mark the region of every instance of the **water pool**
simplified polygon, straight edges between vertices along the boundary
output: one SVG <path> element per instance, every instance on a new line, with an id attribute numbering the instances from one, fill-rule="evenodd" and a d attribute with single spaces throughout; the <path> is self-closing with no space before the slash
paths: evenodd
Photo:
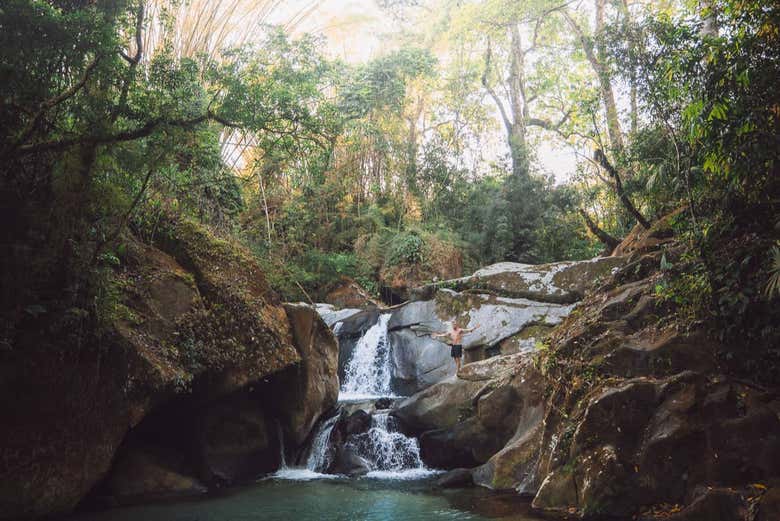
<path id="1" fill-rule="evenodd" d="M 430 480 L 405 481 L 382 479 L 314 479 L 306 481 L 271 478 L 249 486 L 233 489 L 224 494 L 196 500 L 119 508 L 94 512 L 81 512 L 71 517 L 70 521 L 322 521 L 381 521 L 474 520 L 536 521 L 542 518 L 529 514 L 529 503 L 514 494 L 498 494 L 482 489 L 436 490 Z"/>

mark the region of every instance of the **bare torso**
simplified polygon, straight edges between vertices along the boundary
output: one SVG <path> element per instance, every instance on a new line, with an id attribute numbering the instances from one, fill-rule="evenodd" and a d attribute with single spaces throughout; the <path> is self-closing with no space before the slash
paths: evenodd
<path id="1" fill-rule="evenodd" d="M 457 345 L 461 344 L 462 338 L 464 333 L 462 329 L 454 329 L 449 332 L 450 341 L 451 340 L 452 345 Z"/>

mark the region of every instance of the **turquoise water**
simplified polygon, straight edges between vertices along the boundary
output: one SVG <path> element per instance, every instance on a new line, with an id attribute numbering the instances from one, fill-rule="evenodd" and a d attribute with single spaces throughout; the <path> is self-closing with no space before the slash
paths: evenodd
<path id="1" fill-rule="evenodd" d="M 358 521 L 491 520 L 534 521 L 541 519 L 528 514 L 528 503 L 514 495 L 500 495 L 481 489 L 451 490 L 444 491 L 436 490 L 430 481 L 403 481 L 368 479 L 322 479 L 310 481 L 265 480 L 220 496 L 191 501 L 131 507 L 79 514 L 70 521 L 343 521 Z"/>

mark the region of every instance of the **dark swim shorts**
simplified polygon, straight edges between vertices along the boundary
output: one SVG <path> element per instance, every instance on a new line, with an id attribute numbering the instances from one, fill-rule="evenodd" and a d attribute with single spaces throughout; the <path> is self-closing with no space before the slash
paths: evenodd
<path id="1" fill-rule="evenodd" d="M 463 349 L 462 345 L 458 344 L 459 345 L 452 345 L 451 348 L 451 357 L 456 358 L 461 358 L 463 353 Z"/>

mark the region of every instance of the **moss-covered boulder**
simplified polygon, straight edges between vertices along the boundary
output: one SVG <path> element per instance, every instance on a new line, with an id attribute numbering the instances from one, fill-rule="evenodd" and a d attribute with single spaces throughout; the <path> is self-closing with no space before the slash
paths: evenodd
<path id="1" fill-rule="evenodd" d="M 226 395 L 300 361 L 284 310 L 266 284 L 261 270 L 248 251 L 235 244 L 218 238 L 193 222 L 170 223 L 159 249 L 128 237 L 112 282 L 105 285 L 106 299 L 100 324 L 83 319 L 91 314 L 86 310 L 72 309 L 32 317 L 19 331 L 11 348 L 0 352 L 0 419 L 8 428 L 0 429 L 0 519 L 24 519 L 65 512 L 73 508 L 108 472 L 116 452 L 128 430 L 140 424 L 148 413 L 178 396 L 190 395 L 206 401 Z"/>

